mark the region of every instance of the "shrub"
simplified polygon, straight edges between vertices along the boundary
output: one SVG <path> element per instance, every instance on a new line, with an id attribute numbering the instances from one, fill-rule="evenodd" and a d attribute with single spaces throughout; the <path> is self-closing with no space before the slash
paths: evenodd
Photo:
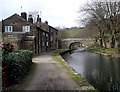
<path id="1" fill-rule="evenodd" d="M 0 42 L 0 47 L 2 47 L 3 53 L 3 55 L 7 54 L 13 51 L 14 49 L 14 47 L 11 43 L 7 42 Z"/>
<path id="2" fill-rule="evenodd" d="M 3 59 L 3 64 L 9 64 L 9 72 L 10 74 L 9 73 L 10 77 L 9 75 L 11 85 L 12 84 L 19 83 L 24 76 L 26 75 L 30 68 L 32 63 L 32 51 L 26 50 L 17 50 L 19 51 L 15 51 L 11 53 L 9 53 L 9 54 L 4 56 Z"/>

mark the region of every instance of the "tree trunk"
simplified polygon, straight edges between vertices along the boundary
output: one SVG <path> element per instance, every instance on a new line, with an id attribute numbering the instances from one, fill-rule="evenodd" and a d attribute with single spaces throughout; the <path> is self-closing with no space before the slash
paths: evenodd
<path id="1" fill-rule="evenodd" d="M 115 48 L 115 36 L 113 34 L 111 41 L 111 48 Z"/>
<path id="2" fill-rule="evenodd" d="M 106 43 L 105 38 L 103 39 L 104 45 L 104 47 L 107 48 L 107 44 Z"/>
<path id="3" fill-rule="evenodd" d="M 100 46 L 103 47 L 103 42 L 102 38 L 99 39 L 100 42 Z"/>

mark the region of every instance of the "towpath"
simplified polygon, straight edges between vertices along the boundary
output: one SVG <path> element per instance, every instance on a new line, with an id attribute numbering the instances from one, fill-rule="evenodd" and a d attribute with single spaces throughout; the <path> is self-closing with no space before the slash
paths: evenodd
<path id="1" fill-rule="evenodd" d="M 57 62 L 52 59 L 52 57 L 51 53 L 48 53 L 48 54 L 37 56 L 33 58 L 33 61 L 35 64 L 34 68 L 32 68 L 32 72 L 30 73 L 28 79 L 27 77 L 25 82 L 24 80 L 24 84 L 20 85 L 22 86 L 17 87 L 17 90 L 81 90 L 81 86 L 80 88 L 73 79 L 67 74 L 67 70 L 66 70 Z"/>

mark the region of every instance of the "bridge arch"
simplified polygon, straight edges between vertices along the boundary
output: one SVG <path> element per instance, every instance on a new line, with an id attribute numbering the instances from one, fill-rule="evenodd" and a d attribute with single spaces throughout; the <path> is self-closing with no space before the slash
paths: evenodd
<path id="1" fill-rule="evenodd" d="M 84 46 L 83 43 L 79 42 L 72 42 L 71 44 L 70 42 L 69 49 L 76 49 L 80 47 L 83 47 Z"/>
<path id="2" fill-rule="evenodd" d="M 67 39 L 61 39 L 61 48 L 64 49 L 70 49 L 71 48 L 70 43 L 72 46 L 72 43 L 76 42 L 81 43 L 85 46 L 88 46 L 94 43 L 94 40 L 91 38 L 86 39 L 88 38 L 69 38 Z"/>

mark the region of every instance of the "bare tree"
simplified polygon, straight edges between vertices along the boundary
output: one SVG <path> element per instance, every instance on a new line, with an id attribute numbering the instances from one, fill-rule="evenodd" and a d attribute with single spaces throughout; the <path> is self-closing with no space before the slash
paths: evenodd
<path id="1" fill-rule="evenodd" d="M 119 33 L 120 19 L 119 20 L 120 16 L 120 2 L 112 2 L 111 0 L 107 0 L 104 2 L 99 2 L 101 1 L 95 2 L 93 2 L 89 4 L 87 3 L 85 7 L 83 8 L 82 8 L 81 12 L 85 12 L 83 13 L 87 14 L 87 19 L 86 17 L 83 21 L 82 19 L 82 22 L 86 22 L 88 24 L 92 23 L 95 26 L 93 27 L 97 27 L 99 31 L 98 37 L 96 38 L 99 38 L 100 45 L 106 47 L 106 39 L 105 41 L 106 36 L 109 36 L 109 38 L 111 42 L 111 47 L 114 48 L 116 43 L 116 34 Z"/>
<path id="2" fill-rule="evenodd" d="M 114 48 L 116 43 L 116 34 L 120 33 L 119 32 L 120 20 L 120 2 L 108 2 L 110 3 L 106 3 L 106 9 L 107 7 L 106 11 L 107 10 L 108 17 L 109 15 L 108 22 L 109 26 L 111 35 L 111 47 Z"/>

